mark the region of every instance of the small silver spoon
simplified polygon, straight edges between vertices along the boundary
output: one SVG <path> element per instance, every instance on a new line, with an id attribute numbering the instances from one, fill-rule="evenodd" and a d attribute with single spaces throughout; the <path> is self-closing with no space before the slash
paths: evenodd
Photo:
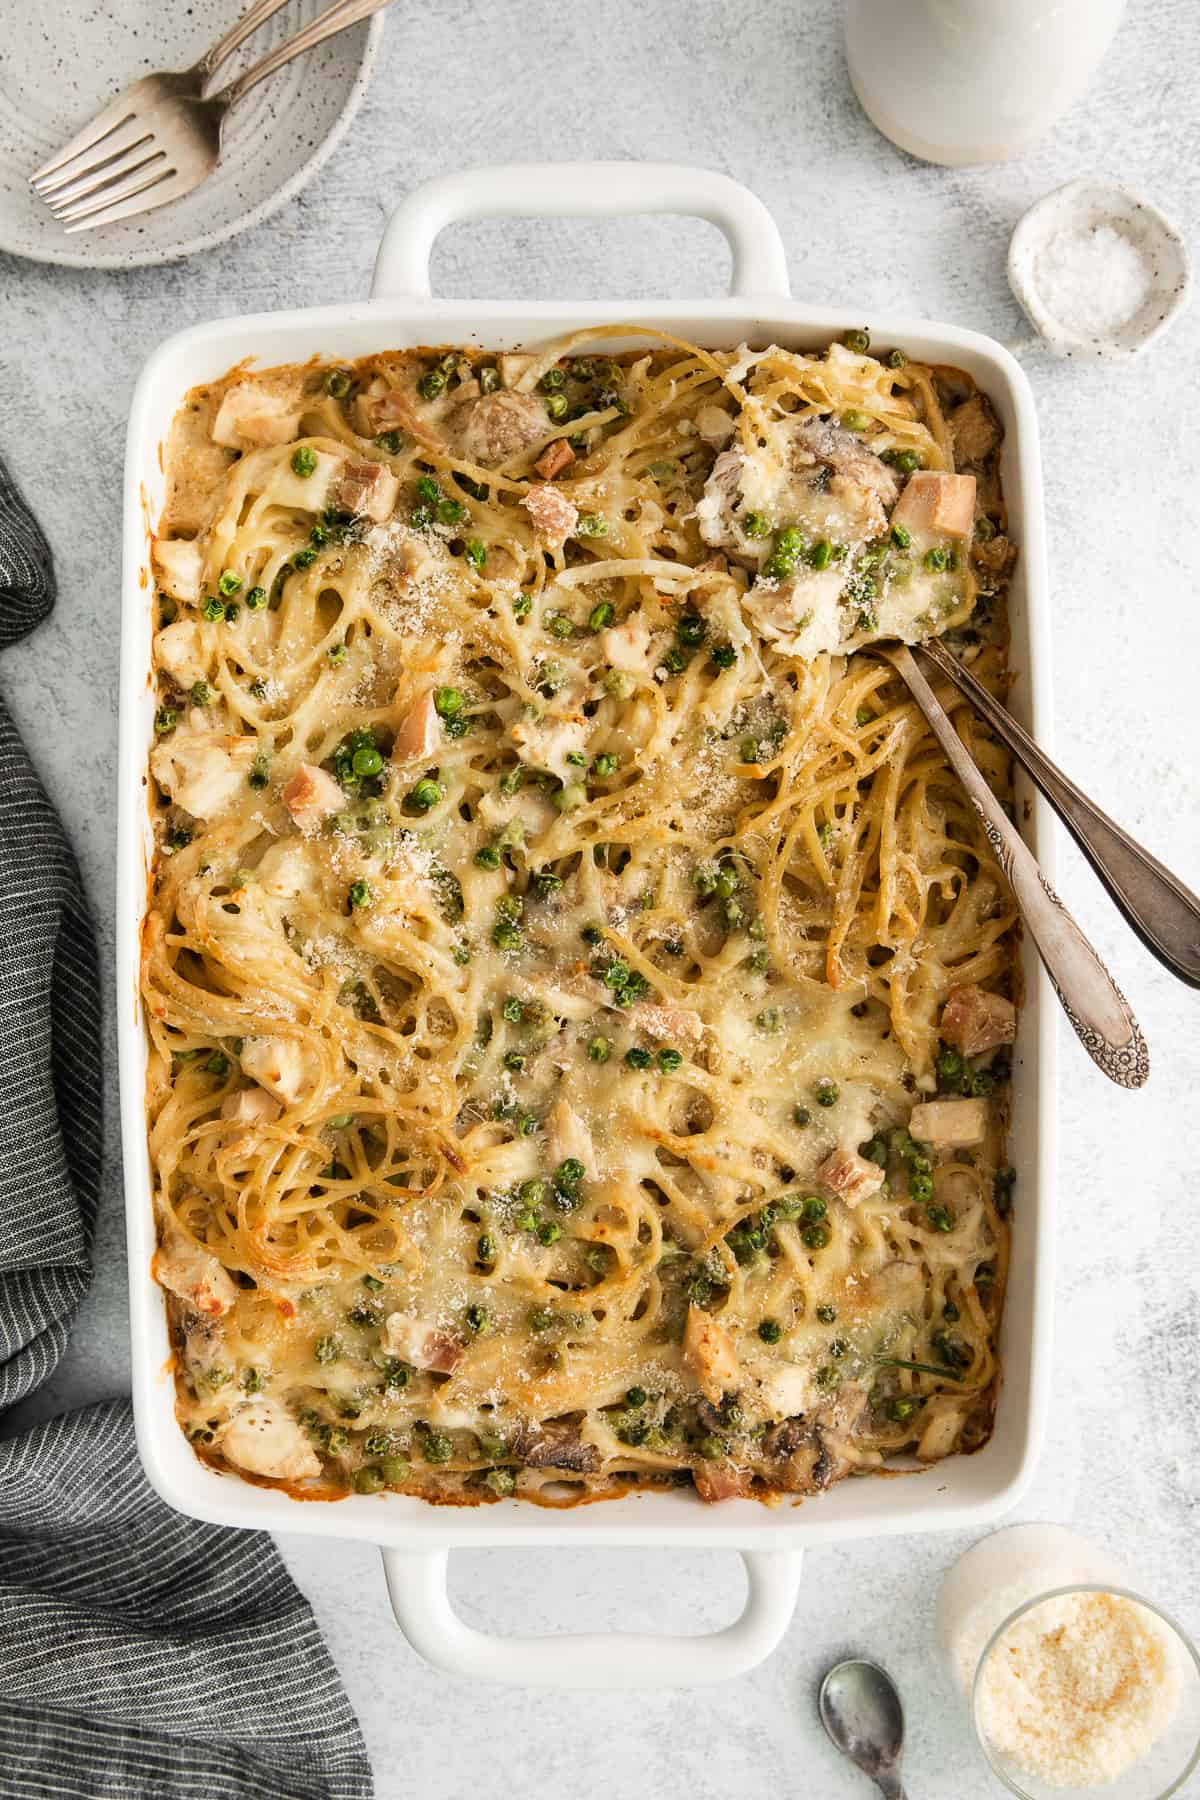
<path id="1" fill-rule="evenodd" d="M 835 1666 L 826 1673 L 819 1692 L 819 1713 L 830 1741 L 875 1783 L 887 1800 L 907 1800 L 899 1772 L 904 1740 L 904 1714 L 900 1696 L 889 1675 L 879 1666 L 864 1659 L 850 1659 Z"/>

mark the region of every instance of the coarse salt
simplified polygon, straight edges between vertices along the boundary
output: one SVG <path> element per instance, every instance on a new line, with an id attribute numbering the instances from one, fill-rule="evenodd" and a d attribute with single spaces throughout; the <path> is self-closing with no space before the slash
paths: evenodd
<path id="1" fill-rule="evenodd" d="M 1055 233 L 1040 251 L 1035 268 L 1035 287 L 1044 307 L 1064 326 L 1086 337 L 1110 333 L 1127 324 L 1144 305 L 1151 288 L 1150 273 L 1139 250 L 1127 236 L 1110 225 L 1099 225 L 1083 231 Z"/>
<path id="2" fill-rule="evenodd" d="M 1181 1678 L 1177 1648 L 1159 1621 L 1138 1603 L 1118 1594 L 1092 1591 L 1052 1597 L 1018 1618 L 993 1648 L 979 1679 L 978 1722 L 989 1745 L 1053 1787 L 1088 1789 L 1114 1781 L 1140 1761 L 1169 1726 L 1179 1697 Z"/>

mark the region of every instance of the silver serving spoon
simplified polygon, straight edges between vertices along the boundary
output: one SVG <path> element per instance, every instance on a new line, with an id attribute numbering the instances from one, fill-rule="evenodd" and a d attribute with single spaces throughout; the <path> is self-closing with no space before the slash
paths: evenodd
<path id="1" fill-rule="evenodd" d="M 900 645 L 875 645 L 876 652 L 892 664 L 907 685 L 980 818 L 983 828 L 1069 1021 L 1094 1062 L 1116 1085 L 1138 1089 L 1149 1077 L 1149 1055 L 1143 1036 L 1126 1000 L 1092 946 L 1046 880 L 1035 859 L 966 750 L 951 721 L 907 647 Z"/>
<path id="2" fill-rule="evenodd" d="M 862 1658 L 841 1662 L 826 1673 L 819 1692 L 819 1712 L 831 1742 L 872 1780 L 887 1800 L 907 1800 L 899 1772 L 904 1740 L 904 1718 L 902 1702 L 893 1681 L 881 1667 Z"/>
<path id="3" fill-rule="evenodd" d="M 1013 753 L 1071 833 L 1118 908 L 1152 954 L 1182 982 L 1200 989 L 1200 899 L 1112 820 L 1057 767 L 1001 703 L 941 644 L 932 639 L 920 645 L 920 652 L 959 689 Z"/>

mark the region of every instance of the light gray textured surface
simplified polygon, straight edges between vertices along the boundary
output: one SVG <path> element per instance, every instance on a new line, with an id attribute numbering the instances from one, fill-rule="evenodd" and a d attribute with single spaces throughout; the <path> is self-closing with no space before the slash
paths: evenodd
<path id="1" fill-rule="evenodd" d="M 0 443 L 40 513 L 57 555 L 62 597 L 53 623 L 6 658 L 0 680 L 82 855 L 111 967 L 119 480 L 126 398 L 141 360 L 171 330 L 221 314 L 362 296 L 387 206 L 422 178 L 455 166 L 516 158 L 653 157 L 716 166 L 755 187 L 781 223 L 798 296 L 958 321 L 1008 339 L 1022 330 L 1003 272 L 1008 234 L 1023 208 L 1054 185 L 1088 171 L 1123 178 L 1163 205 L 1200 249 L 1200 34 L 1194 0 L 1136 0 L 1094 89 L 1040 150 L 1004 168 L 941 172 L 896 154 L 860 116 L 845 82 L 833 0 L 674 0 L 583 9 L 551 0 L 435 1 L 390 17 L 376 83 L 348 138 L 308 192 L 265 226 L 190 264 L 131 275 L 63 273 L 1 260 L 3 405 Z M 708 1796 L 792 1791 L 849 1800 L 867 1789 L 825 1749 L 810 1698 L 823 1665 L 851 1648 L 880 1655 L 900 1680 L 911 1712 L 910 1789 L 924 1800 L 978 1800 L 994 1792 L 932 1655 L 931 1612 L 937 1575 L 964 1543 L 948 1538 L 864 1544 L 811 1554 L 796 1622 L 780 1653 L 749 1679 L 694 1695 L 636 1698 L 549 1697 L 444 1680 L 419 1662 L 394 1631 L 373 1552 L 288 1540 L 288 1559 L 316 1607 L 364 1724 L 385 1800 L 414 1795 Z M 1156 1057 L 1152 1085 L 1139 1096 L 1115 1092 L 1062 1034 L 1058 1336 L 1049 1444 L 1023 1516 L 1066 1520 L 1132 1554 L 1148 1590 L 1200 1629 L 1197 1427 L 1200 1423 L 1195 1125 L 1200 998 L 1172 982 L 1125 931 L 1077 855 L 1063 848 L 1060 885 L 1133 1001 Z M 1053 588 L 1058 753 L 1103 804 L 1200 887 L 1196 550 L 1200 537 L 1196 439 L 1200 312 L 1195 306 L 1168 340 L 1129 373 L 1028 359 L 1043 428 Z M 712 1626 L 733 1612 L 739 1588 L 732 1556 L 568 1552 L 461 1555 L 454 1582 L 466 1616 L 495 1629 Z M 726 262 L 717 235 L 699 223 L 588 223 L 455 228 L 436 254 L 437 290 L 458 295 L 710 294 L 721 290 Z M 42 1411 L 122 1389 L 127 1361 L 115 1107 L 110 1104 L 111 1160 L 94 1291 Z"/>

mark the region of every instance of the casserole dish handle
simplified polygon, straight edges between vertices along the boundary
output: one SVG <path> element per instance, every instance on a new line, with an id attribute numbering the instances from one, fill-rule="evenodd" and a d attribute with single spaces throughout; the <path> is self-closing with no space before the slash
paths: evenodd
<path id="1" fill-rule="evenodd" d="M 790 299 L 786 257 L 778 228 L 763 203 L 751 191 L 721 173 L 683 165 L 630 162 L 592 162 L 571 164 L 519 164 L 473 169 L 429 180 L 411 193 L 392 213 L 380 242 L 372 285 L 373 299 L 427 299 L 431 297 L 430 258 L 436 238 L 447 225 L 471 217 L 600 214 L 673 213 L 703 217 L 723 231 L 732 252 L 731 293 L 735 296 Z"/>
<path id="2" fill-rule="evenodd" d="M 406 1551 L 383 1549 L 385 1572 L 396 1621 L 416 1651 L 434 1666 L 456 1676 L 559 1690 L 600 1689 L 638 1690 L 689 1687 L 737 1677 L 761 1663 L 780 1642 L 793 1616 L 802 1564 L 802 1552 L 742 1552 L 749 1587 L 743 1612 L 731 1625 L 710 1634 L 686 1635 L 611 1633 L 497 1637 L 466 1625 L 451 1606 L 448 1590 L 448 1550 Z"/>

